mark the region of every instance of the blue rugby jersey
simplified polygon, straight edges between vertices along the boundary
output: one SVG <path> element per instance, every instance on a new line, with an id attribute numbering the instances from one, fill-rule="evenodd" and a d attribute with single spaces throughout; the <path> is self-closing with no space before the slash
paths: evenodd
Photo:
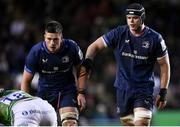
<path id="1" fill-rule="evenodd" d="M 137 37 L 133 36 L 129 29 L 130 28 L 126 25 L 122 26 L 119 26 L 116 28 L 107 33 L 102 36 L 103 38 L 104 43 L 109 47 L 113 49 L 115 57 L 117 64 L 116 80 L 115 81 L 114 86 L 122 89 L 131 88 L 135 88 L 150 87 L 152 91 L 153 89 L 154 84 L 153 71 L 154 65 L 157 59 L 162 57 L 167 53 L 167 49 L 164 41 L 161 35 L 153 30 L 146 26 L 145 31 L 141 36 Z"/>
<path id="2" fill-rule="evenodd" d="M 44 41 L 40 42 L 33 46 L 28 55 L 26 59 L 25 68 L 26 71 L 33 74 L 36 72 L 40 73 L 39 74 L 38 93 L 39 94 L 37 95 L 41 97 L 48 93 L 54 94 L 58 95 L 59 92 L 63 92 L 67 89 L 72 89 L 76 88 L 75 82 L 75 78 L 73 74 L 73 66 L 75 66 L 81 63 L 83 58 L 83 55 L 78 45 L 72 40 L 67 39 L 63 39 L 63 43 L 62 43 L 60 51 L 56 53 L 50 53 L 47 48 Z"/>

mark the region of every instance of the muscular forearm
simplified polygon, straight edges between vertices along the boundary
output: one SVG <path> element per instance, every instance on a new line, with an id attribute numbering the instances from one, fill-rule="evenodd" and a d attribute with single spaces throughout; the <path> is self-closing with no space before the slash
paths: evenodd
<path id="1" fill-rule="evenodd" d="M 170 67 L 169 66 L 165 64 L 166 65 L 162 65 L 161 70 L 161 88 L 168 88 L 170 77 Z"/>
<path id="2" fill-rule="evenodd" d="M 86 88 L 86 84 L 85 86 L 86 82 L 87 78 L 88 78 L 88 74 L 85 67 L 83 66 L 80 67 L 80 68 L 78 80 L 78 88 L 81 89 L 85 89 Z"/>
<path id="3" fill-rule="evenodd" d="M 25 71 L 24 70 L 23 77 L 21 84 L 21 90 L 26 92 L 29 93 L 30 93 L 30 85 L 34 75 L 31 74 Z"/>
<path id="4" fill-rule="evenodd" d="M 93 60 L 98 51 L 99 51 L 104 48 L 105 48 L 104 42 L 103 41 L 101 36 L 100 38 L 99 38 L 88 47 L 86 54 L 86 58 L 89 58 Z"/>
<path id="5" fill-rule="evenodd" d="M 30 85 L 25 83 L 22 83 L 21 86 L 21 90 L 26 92 L 29 93 L 30 93 Z"/>
<path id="6" fill-rule="evenodd" d="M 168 54 L 160 61 L 159 61 L 161 73 L 160 73 L 161 87 L 162 88 L 168 88 L 170 77 L 170 67 L 169 58 Z"/>
<path id="7" fill-rule="evenodd" d="M 169 57 L 167 53 L 164 57 L 159 59 L 158 62 L 160 66 L 161 73 L 160 74 L 161 86 L 159 87 L 161 87 L 158 97 L 157 95 L 156 104 L 159 110 L 160 109 L 161 109 L 165 107 L 166 103 L 167 90 L 169 85 L 170 75 L 170 70 Z"/>
<path id="8" fill-rule="evenodd" d="M 96 54 L 97 54 L 97 50 L 98 50 L 92 43 L 88 48 L 86 54 L 86 58 L 89 58 L 93 60 Z"/>

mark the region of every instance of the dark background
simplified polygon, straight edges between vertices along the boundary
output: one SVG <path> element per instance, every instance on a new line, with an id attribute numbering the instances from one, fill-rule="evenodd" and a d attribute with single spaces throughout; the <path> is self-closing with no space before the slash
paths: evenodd
<path id="1" fill-rule="evenodd" d="M 145 24 L 162 34 L 163 37 L 167 45 L 169 51 L 171 67 L 171 77 L 168 95 L 168 103 L 165 110 L 172 111 L 180 109 L 180 82 L 179 78 L 180 70 L 180 62 L 179 58 L 180 54 L 180 37 L 179 35 L 180 31 L 179 27 L 180 17 L 180 0 L 146 0 L 142 1 L 114 0 L 0 0 L 0 71 L 6 71 L 9 75 L 9 88 L 15 88 L 19 89 L 26 56 L 32 46 L 43 39 L 45 23 L 51 19 L 59 21 L 63 25 L 64 29 L 63 32 L 64 38 L 69 38 L 75 40 L 81 48 L 84 54 L 88 46 L 100 36 L 107 32 L 118 25 L 122 25 L 126 24 L 124 11 L 128 4 L 134 2 L 139 2 L 146 8 L 146 15 Z M 116 67 L 113 54 L 111 50 L 107 49 L 97 55 L 95 61 L 95 70 L 91 78 L 88 82 L 87 108 L 81 115 L 81 125 L 103 125 L 109 125 L 118 124 L 119 119 L 116 114 L 115 93 L 113 86 L 115 75 Z M 156 83 L 157 92 L 160 84 L 159 79 L 158 67 L 155 67 Z M 31 87 L 36 91 L 37 77 L 36 75 Z"/>

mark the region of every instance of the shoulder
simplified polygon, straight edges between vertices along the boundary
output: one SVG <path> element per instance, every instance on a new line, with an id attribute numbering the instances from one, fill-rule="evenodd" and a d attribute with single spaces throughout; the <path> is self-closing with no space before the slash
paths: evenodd
<path id="1" fill-rule="evenodd" d="M 43 41 L 41 41 L 37 43 L 30 49 L 33 50 L 38 50 L 42 48 L 43 46 Z"/>
<path id="2" fill-rule="evenodd" d="M 148 34 L 149 34 L 155 39 L 162 39 L 162 35 L 158 32 L 154 30 L 151 28 L 147 27 L 148 29 Z"/>
<path id="3" fill-rule="evenodd" d="M 64 40 L 64 45 L 69 48 L 77 48 L 78 46 L 77 42 L 73 41 L 75 40 L 69 39 L 64 39 L 63 42 Z"/>
<path id="4" fill-rule="evenodd" d="M 32 47 L 32 49 L 37 50 L 41 49 L 43 46 L 44 41 L 41 41 L 39 42 Z"/>
<path id="5" fill-rule="evenodd" d="M 70 39 L 63 39 L 64 43 L 66 44 L 73 45 L 77 45 L 77 44 L 74 40 Z"/>
<path id="6" fill-rule="evenodd" d="M 45 49 L 44 42 L 42 41 L 40 42 L 39 42 L 32 47 L 30 51 L 32 54 L 33 52 L 36 53 L 42 51 L 46 50 Z"/>

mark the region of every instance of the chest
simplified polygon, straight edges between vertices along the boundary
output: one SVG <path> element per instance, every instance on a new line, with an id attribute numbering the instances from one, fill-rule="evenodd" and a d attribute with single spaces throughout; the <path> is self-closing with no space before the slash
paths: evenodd
<path id="1" fill-rule="evenodd" d="M 71 69 L 71 68 L 73 64 L 73 57 L 70 53 L 66 52 L 68 53 L 59 54 L 55 54 L 41 53 L 40 55 L 39 62 L 39 66 L 41 72 L 42 70 L 42 73 L 52 73 L 61 72 L 65 72 Z"/>
<path id="2" fill-rule="evenodd" d="M 153 53 L 153 40 L 149 38 L 136 38 L 128 37 L 130 38 L 125 37 L 123 39 L 122 37 L 121 43 L 119 43 L 117 51 L 118 50 L 120 54 L 125 53 L 129 53 L 133 55 L 141 56 L 145 56 L 147 57 L 151 54 Z"/>

